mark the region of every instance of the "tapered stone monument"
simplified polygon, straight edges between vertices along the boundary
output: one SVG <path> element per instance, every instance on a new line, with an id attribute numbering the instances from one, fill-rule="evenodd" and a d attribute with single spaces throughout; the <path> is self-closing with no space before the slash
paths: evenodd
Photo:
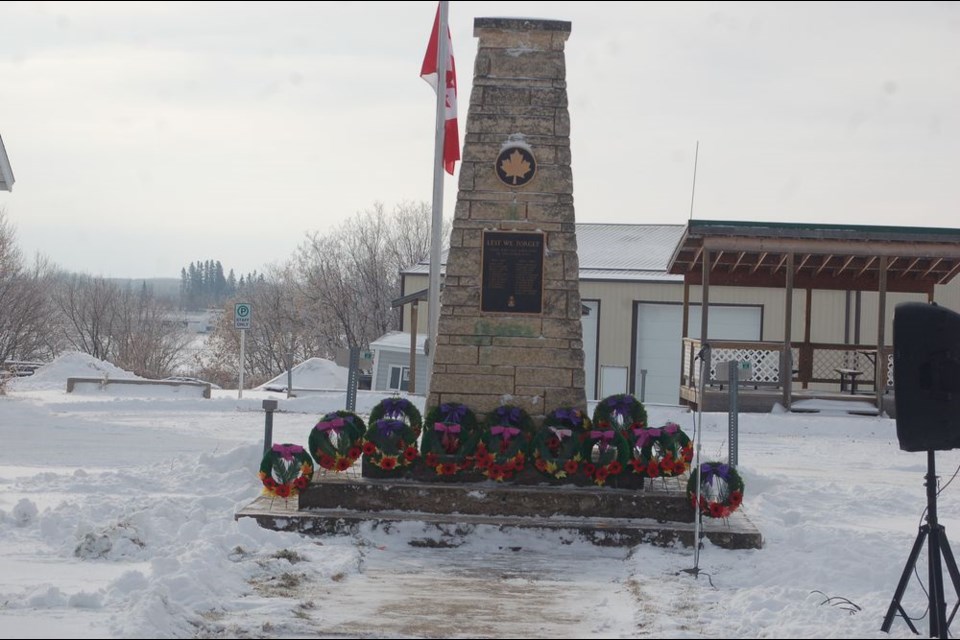
<path id="1" fill-rule="evenodd" d="M 570 123 L 566 88 L 564 48 L 571 29 L 570 22 L 509 18 L 476 18 L 474 29 L 479 41 L 467 122 L 458 194 L 442 293 L 437 343 L 427 406 L 462 401 L 480 414 L 507 403 L 519 406 L 539 417 L 558 407 L 586 407 L 584 361 L 570 145 Z"/>

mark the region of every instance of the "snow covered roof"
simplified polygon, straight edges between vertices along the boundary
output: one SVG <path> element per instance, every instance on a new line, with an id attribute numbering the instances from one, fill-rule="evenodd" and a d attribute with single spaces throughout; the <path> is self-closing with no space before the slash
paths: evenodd
<path id="1" fill-rule="evenodd" d="M 410 334 L 406 332 L 396 331 L 392 331 L 385 334 L 370 344 L 371 350 L 380 350 L 409 352 L 410 342 Z M 424 345 L 426 338 L 426 334 L 418 334 L 416 340 L 416 347 L 418 355 L 424 353 Z"/>

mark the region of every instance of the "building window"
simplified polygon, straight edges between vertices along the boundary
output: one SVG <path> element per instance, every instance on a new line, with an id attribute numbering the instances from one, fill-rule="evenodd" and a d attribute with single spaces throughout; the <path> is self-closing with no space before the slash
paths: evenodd
<path id="1" fill-rule="evenodd" d="M 388 389 L 394 390 L 407 391 L 409 388 L 409 367 L 407 366 L 391 365 L 390 370 Z"/>

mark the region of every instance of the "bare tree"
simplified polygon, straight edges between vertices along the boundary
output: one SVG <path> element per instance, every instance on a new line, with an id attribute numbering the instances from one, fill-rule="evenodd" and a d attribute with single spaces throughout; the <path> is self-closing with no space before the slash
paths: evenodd
<path id="1" fill-rule="evenodd" d="M 137 291 L 127 289 L 120 292 L 113 329 L 115 335 L 113 361 L 118 366 L 146 377 L 163 377 L 171 374 L 178 363 L 190 342 L 190 337 L 170 303 L 161 303 L 147 287 L 143 286 Z"/>
<path id="2" fill-rule="evenodd" d="M 54 314 L 50 305 L 49 291 L 52 285 L 53 267 L 38 255 L 31 269 L 24 267 L 22 255 L 16 244 L 15 231 L 7 219 L 4 210 L 0 210 L 0 362 L 11 359 L 32 360 L 49 359 L 59 351 L 58 337 L 53 324 Z"/>

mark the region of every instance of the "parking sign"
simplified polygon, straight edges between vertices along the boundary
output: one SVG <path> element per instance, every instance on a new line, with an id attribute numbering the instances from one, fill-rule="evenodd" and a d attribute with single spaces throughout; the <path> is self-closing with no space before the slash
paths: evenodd
<path id="1" fill-rule="evenodd" d="M 250 303 L 235 303 L 235 329 L 250 329 L 251 326 L 252 310 Z"/>

